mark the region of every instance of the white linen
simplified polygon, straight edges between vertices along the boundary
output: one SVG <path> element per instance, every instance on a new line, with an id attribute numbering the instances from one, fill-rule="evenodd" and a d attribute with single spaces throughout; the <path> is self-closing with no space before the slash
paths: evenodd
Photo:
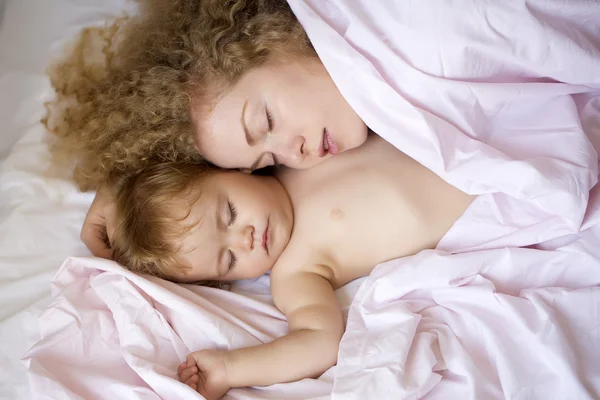
<path id="1" fill-rule="evenodd" d="M 82 27 L 92 24 L 102 24 L 107 17 L 119 15 L 125 6 L 126 0 L 109 0 L 100 2 L 92 0 L 1 0 L 0 25 L 0 400 L 30 399 L 31 395 L 28 386 L 27 368 L 19 359 L 40 337 L 36 317 L 50 302 L 50 280 L 67 256 L 89 254 L 79 240 L 80 228 L 92 198 L 92 194 L 80 194 L 65 178 L 48 175 L 48 157 L 44 140 L 45 133 L 39 121 L 44 112 L 43 101 L 49 99 L 52 93 L 44 71 L 50 57 Z"/>

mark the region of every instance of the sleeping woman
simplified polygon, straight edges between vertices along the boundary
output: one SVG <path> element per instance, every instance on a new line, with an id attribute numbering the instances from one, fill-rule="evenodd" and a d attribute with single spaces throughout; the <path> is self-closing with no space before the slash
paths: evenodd
<path id="1" fill-rule="evenodd" d="M 566 215 L 563 206 L 555 208 L 553 194 L 538 190 L 537 182 L 547 180 L 547 169 L 560 179 L 553 183 L 554 194 L 578 207 L 581 195 L 572 191 L 576 185 L 585 193 L 596 181 L 595 151 L 582 129 L 565 131 L 562 127 L 582 125 L 569 93 L 583 93 L 597 86 L 595 69 L 586 70 L 587 56 L 599 53 L 584 25 L 572 24 L 560 43 L 573 53 L 580 46 L 584 51 L 573 68 L 565 69 L 560 53 L 546 53 L 543 69 L 535 72 L 530 44 L 518 43 L 522 51 L 515 53 L 510 41 L 502 39 L 496 56 L 482 47 L 459 50 L 441 72 L 423 63 L 428 55 L 413 68 L 411 76 L 392 77 L 385 68 L 407 64 L 388 37 L 389 48 L 372 45 L 391 62 L 378 67 L 375 59 L 333 80 L 294 13 L 285 0 L 155 0 L 138 0 L 139 13 L 102 29 L 91 28 L 83 32 L 68 54 L 57 62 L 49 75 L 58 97 L 50 103 L 46 126 L 54 133 L 53 158 L 74 168 L 74 177 L 81 189 L 98 191 L 82 230 L 82 239 L 95 255 L 109 257 L 107 244 L 114 230 L 114 198 L 101 186 L 107 176 L 140 169 L 163 161 L 208 161 L 220 167 L 250 171 L 277 164 L 298 169 L 308 168 L 364 143 L 369 130 L 363 119 L 369 117 L 369 128 L 454 185 L 471 194 L 502 192 L 557 215 L 572 226 L 581 217 Z M 559 155 L 547 146 L 532 146 L 531 113 L 539 114 L 538 109 L 554 117 L 556 125 L 544 118 L 544 133 L 570 152 Z M 375 15 L 404 12 L 418 18 L 419 9 L 405 10 L 400 3 L 384 2 L 363 11 L 371 14 L 355 21 L 357 28 Z M 503 2 L 487 5 L 484 11 L 525 21 L 540 16 L 527 9 L 516 12 Z M 422 25 L 455 40 L 464 39 L 451 23 L 459 24 L 462 13 L 452 13 L 452 21 L 440 25 L 421 17 Z M 393 87 L 418 77 L 430 77 L 431 87 L 419 86 L 420 99 L 411 99 L 411 93 L 392 96 Z M 468 14 L 491 46 L 499 32 L 483 14 Z M 516 166 L 528 168 L 527 181 L 508 185 L 506 179 Z M 375 76 L 390 85 L 378 87 L 378 96 L 371 95 L 361 79 Z M 338 88 L 342 81 L 355 75 L 358 96 L 347 83 L 343 97 Z M 345 13 L 357 4 L 337 0 L 329 7 Z M 301 0 L 289 0 L 306 19 L 308 5 Z M 101 43 L 103 58 L 88 57 L 90 48 Z M 531 33 L 548 34 L 544 24 L 531 25 Z M 567 1 L 562 9 L 576 15 L 580 11 Z M 337 28 L 350 37 L 356 32 L 344 30 L 342 15 Z M 398 20 L 399 27 L 412 27 L 411 21 Z M 334 57 L 342 63 L 347 55 L 341 53 Z M 441 3 L 440 7 L 453 8 L 453 2 Z M 562 78 L 580 85 L 559 83 Z M 524 147 L 532 152 L 524 159 Z M 346 97 L 353 95 L 352 108 Z M 321 58 L 332 57 L 321 50 Z"/>
<path id="2" fill-rule="evenodd" d="M 275 165 L 283 165 L 293 168 L 308 168 L 340 153 L 359 146 L 366 140 L 368 128 L 343 98 L 314 51 L 306 35 L 284 0 L 247 0 L 165 1 L 139 1 L 140 11 L 137 15 L 103 30 L 89 29 L 82 34 L 71 55 L 59 61 L 51 72 L 52 82 L 59 96 L 50 106 L 50 120 L 60 123 L 47 126 L 57 136 L 52 148 L 55 160 L 75 164 L 74 177 L 81 189 L 97 189 L 109 174 L 135 171 L 151 164 L 166 161 L 197 161 L 203 158 L 220 167 L 249 171 Z M 114 200 L 105 190 L 100 190 L 83 226 L 82 239 L 95 255 L 107 255 L 104 236 L 110 237 L 115 224 L 111 219 Z M 82 57 L 86 48 L 98 35 L 106 41 L 104 65 L 89 65 Z"/>

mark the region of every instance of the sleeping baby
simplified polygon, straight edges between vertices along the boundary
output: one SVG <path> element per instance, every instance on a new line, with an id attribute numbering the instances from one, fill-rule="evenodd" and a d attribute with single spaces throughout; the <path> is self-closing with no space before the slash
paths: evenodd
<path id="1" fill-rule="evenodd" d="M 134 176 L 123 177 L 116 185 L 118 225 L 112 245 L 114 259 L 134 272 L 147 273 L 177 282 L 188 283 L 224 282 L 258 277 L 270 271 L 272 297 L 275 304 L 287 317 L 290 333 L 269 343 L 231 351 L 201 350 L 190 354 L 178 370 L 179 379 L 209 399 L 218 399 L 231 388 L 280 383 L 318 376 L 336 363 L 338 348 L 344 329 L 344 321 L 334 291 L 352 280 L 368 275 L 377 264 L 435 247 L 473 199 L 377 136 L 371 135 L 364 145 L 306 170 L 281 169 L 272 176 L 259 176 L 194 164 L 165 164 L 153 166 Z"/>

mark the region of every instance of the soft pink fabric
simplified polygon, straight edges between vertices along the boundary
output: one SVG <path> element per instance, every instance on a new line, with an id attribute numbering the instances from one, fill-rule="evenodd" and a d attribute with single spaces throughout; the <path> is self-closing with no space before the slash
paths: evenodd
<path id="1" fill-rule="evenodd" d="M 53 302 L 40 317 L 41 339 L 24 357 L 31 360 L 29 367 L 31 388 L 34 398 L 56 399 L 65 397 L 86 399 L 124 398 L 157 399 L 195 398 L 193 391 L 176 380 L 176 368 L 191 351 L 204 348 L 230 349 L 264 343 L 286 333 L 287 325 L 280 312 L 271 304 L 267 276 L 256 282 L 242 282 L 234 287 L 234 292 L 191 285 L 179 285 L 159 279 L 140 277 L 107 260 L 95 258 L 68 258 L 53 280 Z M 300 382 L 263 389 L 237 389 L 229 392 L 229 398 L 303 399 L 330 395 L 333 379 L 330 373 L 317 380 L 308 379 Z M 349 287 L 344 290 L 350 298 L 355 288 Z"/>
<path id="2" fill-rule="evenodd" d="M 379 265 L 363 285 L 352 306 L 335 373 L 333 399 L 449 399 L 531 399 L 600 398 L 600 234 L 598 193 L 588 194 L 597 181 L 600 126 L 600 2 L 541 0 L 489 1 L 397 1 L 289 0 L 331 76 L 348 102 L 374 131 L 457 187 L 479 196 L 441 242 L 437 250 Z"/>
<path id="3" fill-rule="evenodd" d="M 341 343 L 338 365 L 318 379 L 260 389 L 237 389 L 230 392 L 230 398 L 304 399 L 313 398 L 357 399 L 446 398 L 475 399 L 600 398 L 600 235 L 600 203 L 597 191 L 598 161 L 596 151 L 600 142 L 600 33 L 598 27 L 600 2 L 566 0 L 464 1 L 289 0 L 324 63 L 345 98 L 374 131 L 454 185 L 479 196 L 435 250 L 380 265 L 363 283 L 350 309 L 347 331 Z M 193 398 L 192 392 L 174 380 L 175 368 L 189 350 L 211 347 L 232 348 L 265 342 L 285 333 L 286 323 L 265 295 L 228 293 L 138 277 L 105 260 L 73 258 L 66 261 L 54 280 L 54 301 L 40 319 L 43 339 L 26 355 L 35 398 Z M 352 297 L 353 290 L 339 292 L 346 305 Z"/>
<path id="4" fill-rule="evenodd" d="M 477 235 L 471 235 L 468 242 L 442 242 L 440 248 L 446 250 L 488 248 L 533 244 L 578 231 L 586 208 L 588 192 L 597 181 L 598 169 L 596 152 L 588 136 L 597 142 L 600 137 L 600 33 L 600 2 L 563 0 L 453 1 L 288 0 L 325 66 L 345 98 L 372 130 L 452 184 L 471 194 L 487 194 L 486 205 L 477 215 Z"/>
<path id="5" fill-rule="evenodd" d="M 495 399 L 600 399 L 600 203 L 599 190 L 594 189 L 592 208 L 584 223 L 585 227 L 580 233 L 562 238 L 546 245 L 544 250 L 533 248 L 509 248 L 474 251 L 451 255 L 440 251 L 429 251 L 380 265 L 368 278 L 355 298 L 340 349 L 334 384 L 333 399 Z"/>

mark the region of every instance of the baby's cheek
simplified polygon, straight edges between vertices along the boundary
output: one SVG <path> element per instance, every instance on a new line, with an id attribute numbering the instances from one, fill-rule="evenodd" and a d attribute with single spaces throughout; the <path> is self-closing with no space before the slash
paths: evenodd
<path id="1" fill-rule="evenodd" d="M 267 272 L 273 267 L 273 262 L 271 258 L 267 257 L 261 257 L 261 259 L 257 261 L 255 265 L 254 266 L 254 275 L 257 277 L 264 275 Z"/>
<path id="2" fill-rule="evenodd" d="M 247 261 L 249 262 L 244 265 L 244 269 L 238 272 L 245 277 L 242 279 L 254 279 L 262 275 L 262 268 L 264 268 L 265 262 L 264 258 L 261 262 L 262 257 L 254 257 L 251 259 Z"/>

